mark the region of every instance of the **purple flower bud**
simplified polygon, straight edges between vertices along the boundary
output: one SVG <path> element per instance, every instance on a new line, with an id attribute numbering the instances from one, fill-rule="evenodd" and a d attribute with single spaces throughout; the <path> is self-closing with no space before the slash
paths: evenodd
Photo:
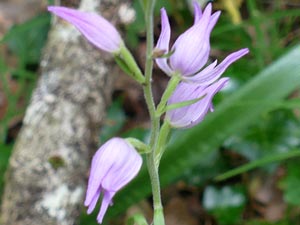
<path id="1" fill-rule="evenodd" d="M 219 11 L 212 14 L 212 7 L 209 3 L 202 14 L 200 6 L 197 2 L 194 2 L 194 15 L 195 17 L 193 26 L 191 27 L 178 37 L 171 49 L 174 53 L 168 58 L 157 58 L 156 62 L 163 71 L 170 76 L 176 72 L 180 73 L 184 80 L 191 80 L 198 83 L 202 82 L 202 80 L 207 80 L 211 83 L 218 79 L 228 66 L 235 61 L 248 53 L 248 49 L 243 49 L 228 56 L 220 65 L 216 66 L 216 63 L 212 65 L 208 66 L 208 68 L 202 69 L 203 66 L 207 63 L 210 51 L 210 34 L 220 15 Z M 170 25 L 166 11 L 163 7 L 161 10 L 161 33 L 157 43 L 156 48 L 169 52 L 169 48 L 171 33 Z"/>
<path id="2" fill-rule="evenodd" d="M 221 90 L 228 82 L 229 78 L 222 78 L 214 83 L 208 86 L 203 86 L 199 84 L 195 83 L 188 83 L 182 82 L 178 85 L 173 94 L 168 101 L 168 105 L 182 102 L 192 100 L 203 97 L 203 98 L 193 104 L 176 109 L 172 110 L 166 112 L 166 118 L 170 123 L 173 127 L 180 128 L 188 128 L 192 127 L 196 125 L 202 121 L 209 110 L 213 112 L 213 107 L 212 100 L 215 94 Z"/>
<path id="3" fill-rule="evenodd" d="M 105 51 L 110 52 L 118 52 L 122 43 L 122 40 L 120 35 L 114 26 L 108 21 L 104 18 L 94 13 L 81 12 L 81 11 L 64 7 L 49 6 L 47 10 L 51 12 L 72 24 L 93 44 L 97 47 Z"/>
<path id="4" fill-rule="evenodd" d="M 178 37 L 173 46 L 174 54 L 170 58 L 170 64 L 171 68 L 175 71 L 179 71 L 183 76 L 188 76 L 192 75 L 200 70 L 206 63 L 208 59 L 210 51 L 210 44 L 209 40 L 211 31 L 218 19 L 220 12 L 216 12 L 215 14 L 211 15 L 212 7 L 210 3 L 206 8 L 201 17 L 194 25 Z"/>
<path id="5" fill-rule="evenodd" d="M 91 168 L 85 202 L 84 205 L 89 207 L 87 213 L 89 214 L 93 211 L 102 191 L 103 197 L 100 211 L 97 218 L 98 223 L 102 223 L 103 218 L 109 205 L 112 205 L 112 199 L 117 191 L 124 187 L 128 183 L 136 176 L 140 169 L 142 164 L 142 158 L 136 151 L 128 142 L 121 138 L 112 138 L 101 146 L 99 150 L 95 154 L 93 158 Z"/>

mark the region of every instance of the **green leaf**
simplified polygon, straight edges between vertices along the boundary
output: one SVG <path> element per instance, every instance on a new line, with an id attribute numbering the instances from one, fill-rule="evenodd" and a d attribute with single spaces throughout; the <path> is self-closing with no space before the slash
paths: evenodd
<path id="1" fill-rule="evenodd" d="M 299 110 L 300 106 L 300 99 L 298 98 L 294 98 L 296 99 L 292 99 L 287 101 L 282 102 L 279 106 L 281 108 L 290 109 L 294 109 L 298 108 Z"/>
<path id="2" fill-rule="evenodd" d="M 300 85 L 300 66 L 299 62 L 300 54 L 300 46 L 297 46 L 287 54 L 266 68 L 238 91 L 233 94 L 216 107 L 215 112 L 207 116 L 203 122 L 198 126 L 192 129 L 182 132 L 180 138 L 177 138 L 168 148 L 161 162 L 160 171 L 161 183 L 164 186 L 172 182 L 188 168 L 193 167 L 198 164 L 200 160 L 205 158 L 208 153 L 215 151 L 219 148 L 228 137 L 248 127 L 259 119 L 261 115 L 274 109 L 274 105 L 281 101 Z M 132 182 L 120 193 L 116 196 L 114 207 L 108 212 L 111 216 L 120 213 L 130 205 L 145 197 L 151 193 L 148 177 L 145 169 L 140 172 L 138 177 Z M 241 104 L 246 102 L 258 103 L 256 104 Z"/>
<path id="3" fill-rule="evenodd" d="M 268 164 L 285 160 L 296 157 L 300 157 L 300 150 L 298 149 L 283 153 L 272 155 L 274 154 L 265 157 L 261 159 L 255 160 L 247 164 L 234 169 L 227 172 L 216 177 L 215 180 L 217 181 L 221 181 L 230 178 L 239 174 L 244 173 L 252 169 L 263 166 L 267 164 Z"/>
<path id="4" fill-rule="evenodd" d="M 284 200 L 291 205 L 300 206 L 300 188 L 299 190 L 300 182 L 300 175 L 299 164 L 299 160 L 296 160 L 288 164 L 287 165 L 287 174 L 280 183 L 280 185 L 282 188 L 284 192 Z"/>

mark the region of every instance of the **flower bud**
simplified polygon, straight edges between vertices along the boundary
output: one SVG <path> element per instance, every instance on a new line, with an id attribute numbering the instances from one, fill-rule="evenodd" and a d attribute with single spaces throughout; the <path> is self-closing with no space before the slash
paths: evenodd
<path id="1" fill-rule="evenodd" d="M 98 48 L 108 52 L 114 53 L 119 51 L 122 43 L 123 43 L 120 35 L 116 29 L 111 23 L 101 16 L 94 13 L 90 13 L 84 12 L 77 10 L 64 7 L 49 6 L 48 10 L 56 15 L 74 25 L 88 40 Z"/>
<path id="2" fill-rule="evenodd" d="M 161 69 L 166 73 L 170 75 L 175 72 L 179 72 L 183 76 L 191 76 L 200 70 L 206 63 L 208 59 L 210 51 L 210 41 L 209 43 L 210 34 L 218 19 L 221 12 L 217 12 L 211 15 L 212 9 L 211 3 L 208 5 L 202 14 L 200 7 L 197 2 L 194 4 L 195 10 L 195 20 L 193 26 L 191 27 L 178 37 L 171 49 L 174 53 L 169 57 L 169 60 L 165 58 L 160 58 L 156 59 L 156 62 Z M 161 20 L 162 28 L 160 36 L 157 43 L 156 48 L 159 49 L 169 51 L 170 37 L 171 33 L 169 21 L 166 12 L 164 8 L 161 11 Z"/>
<path id="3" fill-rule="evenodd" d="M 103 145 L 100 148 L 95 154 L 92 160 L 92 162 L 85 202 L 84 205 L 89 207 L 87 213 L 90 214 L 94 209 L 99 198 L 102 192 L 103 197 L 101 207 L 97 219 L 98 223 L 102 223 L 103 218 L 107 210 L 108 206 L 112 204 L 112 199 L 117 191 L 118 191 L 132 180 L 136 176 L 140 169 L 142 164 L 142 158 L 136 151 L 128 142 L 121 138 L 112 138 Z"/>

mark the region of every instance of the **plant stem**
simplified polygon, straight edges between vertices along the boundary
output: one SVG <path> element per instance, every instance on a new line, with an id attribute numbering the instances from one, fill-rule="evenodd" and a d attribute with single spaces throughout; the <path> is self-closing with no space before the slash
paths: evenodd
<path id="1" fill-rule="evenodd" d="M 143 89 L 146 102 L 149 111 L 151 122 L 151 132 L 150 141 L 151 153 L 147 155 L 147 165 L 150 178 L 151 182 L 153 197 L 154 216 L 153 225 L 163 225 L 165 224 L 164 220 L 162 203 L 161 202 L 160 185 L 158 171 L 158 166 L 155 162 L 155 153 L 157 146 L 159 130 L 160 130 L 159 117 L 156 117 L 156 111 L 155 104 L 153 98 L 151 82 L 152 81 L 153 61 L 152 55 L 154 42 L 153 33 L 153 15 L 155 3 L 155 0 L 149 0 L 146 6 L 145 15 L 147 38 L 146 63 L 145 68 L 145 83 Z"/>

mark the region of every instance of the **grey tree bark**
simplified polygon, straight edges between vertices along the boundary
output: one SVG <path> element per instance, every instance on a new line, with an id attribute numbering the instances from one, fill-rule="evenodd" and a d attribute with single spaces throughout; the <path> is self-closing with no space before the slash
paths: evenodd
<path id="1" fill-rule="evenodd" d="M 73 26 L 58 19 L 53 25 L 49 35 L 49 39 L 41 63 L 41 76 L 24 119 L 24 124 L 15 145 L 6 176 L 6 183 L 1 211 L 1 225 L 68 225 L 75 224 L 81 212 L 91 155 L 97 149 L 98 143 L 99 128 L 104 117 L 106 108 L 110 101 L 114 74 L 119 73 L 110 55 L 104 53 L 95 48 L 85 41 Z M 82 0 L 80 7 L 85 10 L 94 11 L 100 10 L 104 17 L 117 24 L 121 22 L 120 14 L 126 19 L 126 15 L 120 11 L 120 7 L 127 7 L 127 1 L 117 0 Z"/>

